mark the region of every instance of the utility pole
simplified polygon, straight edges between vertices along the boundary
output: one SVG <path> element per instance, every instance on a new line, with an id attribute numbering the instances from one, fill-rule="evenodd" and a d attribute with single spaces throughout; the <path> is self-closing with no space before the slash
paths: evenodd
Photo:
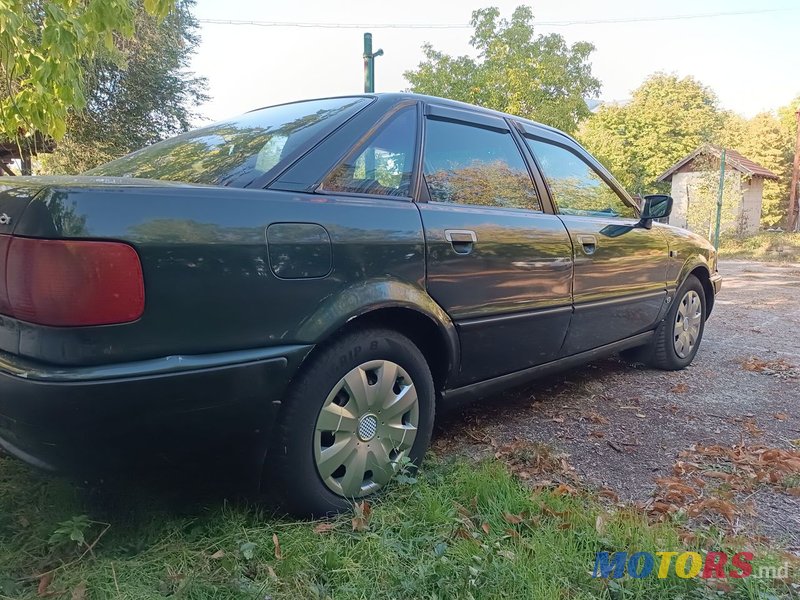
<path id="1" fill-rule="evenodd" d="M 798 180 L 800 177 L 800 106 L 796 111 L 796 141 L 795 150 L 792 173 L 791 186 L 789 196 L 789 204 L 787 214 L 787 226 L 788 231 L 798 231 L 798 212 L 800 209 L 798 206 Z"/>
<path id="2" fill-rule="evenodd" d="M 380 49 L 373 53 L 372 48 L 372 33 L 364 33 L 364 51 L 363 55 L 364 63 L 364 89 L 365 93 L 374 93 L 375 84 L 374 75 L 374 58 L 383 55 L 383 50 Z"/>
<path id="3" fill-rule="evenodd" d="M 721 155 L 720 176 L 716 210 L 716 222 L 714 238 L 714 247 L 717 251 L 719 247 L 719 242 L 721 221 L 723 200 L 725 173 L 726 149 L 722 147 Z"/>

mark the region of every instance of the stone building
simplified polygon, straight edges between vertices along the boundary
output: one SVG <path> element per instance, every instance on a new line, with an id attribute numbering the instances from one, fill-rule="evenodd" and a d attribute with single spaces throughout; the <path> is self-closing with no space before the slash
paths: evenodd
<path id="1" fill-rule="evenodd" d="M 669 220 L 669 224 L 692 229 L 701 229 L 697 232 L 707 236 L 706 223 L 696 218 L 689 219 L 693 201 L 700 203 L 701 189 L 709 214 L 712 210 L 708 199 L 715 194 L 718 184 L 720 166 L 721 148 L 709 145 L 704 145 L 674 164 L 659 177 L 658 181 L 671 182 L 671 195 L 674 201 L 673 210 Z M 725 148 L 725 203 L 732 202 L 722 221 L 722 230 L 736 229 L 739 233 L 748 234 L 757 232 L 760 224 L 764 180 L 776 180 L 780 178 L 767 169 L 733 150 Z"/>

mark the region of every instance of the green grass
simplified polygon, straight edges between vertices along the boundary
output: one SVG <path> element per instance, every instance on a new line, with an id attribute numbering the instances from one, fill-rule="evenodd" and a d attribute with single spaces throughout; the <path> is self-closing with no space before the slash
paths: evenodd
<path id="1" fill-rule="evenodd" d="M 800 261 L 800 233 L 784 233 L 767 232 L 743 238 L 732 236 L 723 236 L 720 241 L 719 256 L 725 258 L 732 258 L 777 261 Z"/>
<path id="2" fill-rule="evenodd" d="M 719 597 L 700 580 L 644 578 L 606 581 L 590 578 L 596 551 L 683 550 L 677 526 L 670 524 L 649 525 L 638 511 L 605 506 L 588 493 L 571 496 L 548 491 L 530 492 L 497 461 L 475 464 L 431 459 L 415 484 L 397 484 L 373 506 L 367 531 L 354 532 L 349 515 L 333 519 L 330 533 L 314 532 L 320 522 L 282 520 L 265 514 L 257 507 L 223 503 L 182 509 L 180 514 L 139 493 L 117 501 L 113 508 L 95 509 L 70 483 L 42 475 L 13 460 L 0 457 L 0 598 L 37 598 L 38 574 L 57 568 L 48 589 L 55 598 L 69 598 L 85 582 L 86 598 L 274 599 L 332 598 L 336 599 L 491 598 L 528 599 L 683 599 Z M 51 539 L 60 524 L 85 514 L 94 522 L 83 532 L 89 545 L 107 528 L 93 549 L 78 560 L 85 548 L 68 539 L 72 529 L 84 530 L 79 519 Z M 769 598 L 762 582 L 739 579 L 729 597 Z M 280 543 L 282 558 L 275 557 L 274 534 Z M 522 523 L 514 523 L 508 515 L 522 515 Z"/>

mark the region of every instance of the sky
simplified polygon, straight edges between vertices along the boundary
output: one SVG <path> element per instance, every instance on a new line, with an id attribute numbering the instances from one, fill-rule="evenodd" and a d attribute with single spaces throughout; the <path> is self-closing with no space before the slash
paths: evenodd
<path id="1" fill-rule="evenodd" d="M 721 106 L 748 117 L 784 105 L 800 95 L 800 53 L 796 44 L 800 27 L 800 3 L 796 0 L 602 0 L 538 0 L 531 4 L 537 33 L 560 33 L 568 43 L 587 40 L 597 48 L 590 57 L 593 73 L 602 83 L 600 101 L 624 101 L 649 74 L 660 71 L 693 76 L 717 92 Z M 428 41 L 438 50 L 454 55 L 473 54 L 469 41 L 471 28 L 421 29 L 266 27 L 201 22 L 201 42 L 192 63 L 192 70 L 208 79 L 210 100 L 199 108 L 205 119 L 220 120 L 258 107 L 299 99 L 363 92 L 363 32 L 372 32 L 374 49 L 384 49 L 384 55 L 376 59 L 376 91 L 402 91 L 410 86 L 402 74 L 422 61 L 421 45 Z M 468 24 L 473 9 L 496 5 L 507 18 L 522 0 L 370 0 L 197 0 L 195 14 L 199 20 L 231 20 L 339 24 Z M 644 19 L 748 11 L 771 11 L 752 14 L 648 21 L 563 25 L 572 21 Z"/>

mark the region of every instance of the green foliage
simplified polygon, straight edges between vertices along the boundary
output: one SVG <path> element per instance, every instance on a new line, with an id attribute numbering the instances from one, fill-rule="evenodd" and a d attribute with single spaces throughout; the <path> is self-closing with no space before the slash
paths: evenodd
<path id="1" fill-rule="evenodd" d="M 414 92 L 444 97 L 476 104 L 533 119 L 569 132 L 574 130 L 580 120 L 590 114 L 584 98 L 598 94 L 601 84 L 592 74 L 588 58 L 595 47 L 583 41 L 569 46 L 559 34 L 535 35 L 532 9 L 527 6 L 518 6 L 509 20 L 499 18 L 499 10 L 493 7 L 473 11 L 471 24 L 475 28 L 470 43 L 478 52 L 478 59 L 467 56 L 454 57 L 435 50 L 430 43 L 423 47 L 425 59 L 416 70 L 406 72 L 405 76 Z"/>
<path id="2" fill-rule="evenodd" d="M 720 256 L 731 258 L 749 259 L 761 261 L 777 261 L 800 262 L 800 233 L 774 232 L 764 232 L 748 237 L 743 237 L 732 235 L 721 236 L 719 252 Z"/>
<path id="3" fill-rule="evenodd" d="M 673 164 L 706 142 L 733 149 L 770 170 L 780 177 L 780 181 L 764 181 L 761 226 L 768 227 L 780 224 L 786 213 L 790 183 L 795 134 L 795 111 L 800 98 L 774 112 L 761 113 L 749 120 L 730 112 L 720 110 L 713 92 L 694 79 L 659 73 L 648 78 L 634 93 L 630 102 L 623 105 L 604 105 L 582 123 L 578 135 L 583 144 L 633 193 L 643 194 L 668 190 L 667 185 L 656 183 L 656 178 Z"/>
<path id="4" fill-rule="evenodd" d="M 198 41 L 196 34 L 197 23 L 191 12 L 193 0 L 178 0 L 174 10 L 163 19 L 154 18 L 138 4 L 134 21 L 136 34 L 133 39 L 117 39 L 114 56 L 104 53 L 86 65 L 85 90 L 87 101 L 85 109 L 71 111 L 67 119 L 67 131 L 52 155 L 43 156 L 43 171 L 54 173 L 79 173 L 135 150 L 188 130 L 194 117 L 193 108 L 205 99 L 205 80 L 194 76 L 187 68 Z"/>
<path id="5" fill-rule="evenodd" d="M 132 37 L 137 3 L 133 0 L 0 0 L 0 117 L 0 135 L 24 144 L 33 139 L 36 131 L 60 139 L 65 134 L 68 112 L 74 108 L 83 108 L 86 104 L 84 81 L 85 64 L 103 50 L 111 56 L 119 40 Z M 172 8 L 175 0 L 144 0 L 145 10 L 150 14 L 163 19 Z"/>
<path id="6" fill-rule="evenodd" d="M 49 543 L 54 546 L 62 545 L 68 542 L 73 542 L 79 546 L 83 546 L 86 542 L 85 535 L 87 530 L 91 527 L 92 523 L 87 515 L 79 515 L 60 523 L 49 539 Z"/>
<path id="7" fill-rule="evenodd" d="M 715 94 L 692 77 L 679 78 L 672 74 L 655 73 L 633 92 L 631 101 L 624 105 L 605 105 L 583 123 L 578 135 L 583 144 L 607 167 L 630 192 L 641 194 L 652 193 L 665 187 L 656 183 L 657 177 L 673 164 L 703 144 L 717 139 L 723 122 Z"/>
<path id="8" fill-rule="evenodd" d="M 596 551 L 741 550 L 741 541 L 721 541 L 713 530 L 700 530 L 694 546 L 686 548 L 674 523 L 649 524 L 641 511 L 601 503 L 593 493 L 559 493 L 550 489 L 533 490 L 518 481 L 499 462 L 430 461 L 414 485 L 397 485 L 372 504 L 367 527 L 354 531 L 351 514 L 320 522 L 290 521 L 265 515 L 259 508 L 220 502 L 207 506 L 181 506 L 132 490 L 120 495 L 115 508 L 95 508 L 112 527 L 82 560 L 67 562 L 46 541 L 56 524 L 83 510 L 84 504 L 67 482 L 34 472 L 15 460 L 0 458 L 0 593 L 22 600 L 38 598 L 36 574 L 56 568 L 51 589 L 63 598 L 85 584 L 87 598 L 161 599 L 166 597 L 217 600 L 324 598 L 348 599 L 431 598 L 505 598 L 546 599 L 559 598 L 694 599 L 719 597 L 703 580 L 652 576 L 642 579 L 625 578 L 611 582 L 590 578 Z M 730 580 L 726 598 L 763 598 L 788 592 L 786 582 L 752 579 Z M 758 564 L 774 564 L 777 554 L 759 545 L 755 549 Z"/>
<path id="9" fill-rule="evenodd" d="M 780 177 L 779 181 L 765 180 L 764 185 L 761 224 L 767 228 L 780 224 L 786 214 L 791 177 L 791 171 L 795 139 L 795 119 L 794 110 L 800 101 L 798 97 L 794 102 L 775 111 L 760 113 L 748 120 L 735 115 L 726 115 L 724 129 L 721 136 L 721 143 L 738 151 L 745 156 L 767 168 Z"/>
<path id="10" fill-rule="evenodd" d="M 696 162 L 694 167 L 698 170 L 688 182 L 686 193 L 688 201 L 687 210 L 687 228 L 712 240 L 715 232 L 717 215 L 717 204 L 719 189 L 719 160 L 701 155 Z M 741 188 L 741 176 L 739 172 L 728 169 L 725 174 L 722 203 L 720 215 L 721 231 L 737 235 L 745 229 L 746 223 L 738 219 L 737 208 L 742 201 Z"/>

